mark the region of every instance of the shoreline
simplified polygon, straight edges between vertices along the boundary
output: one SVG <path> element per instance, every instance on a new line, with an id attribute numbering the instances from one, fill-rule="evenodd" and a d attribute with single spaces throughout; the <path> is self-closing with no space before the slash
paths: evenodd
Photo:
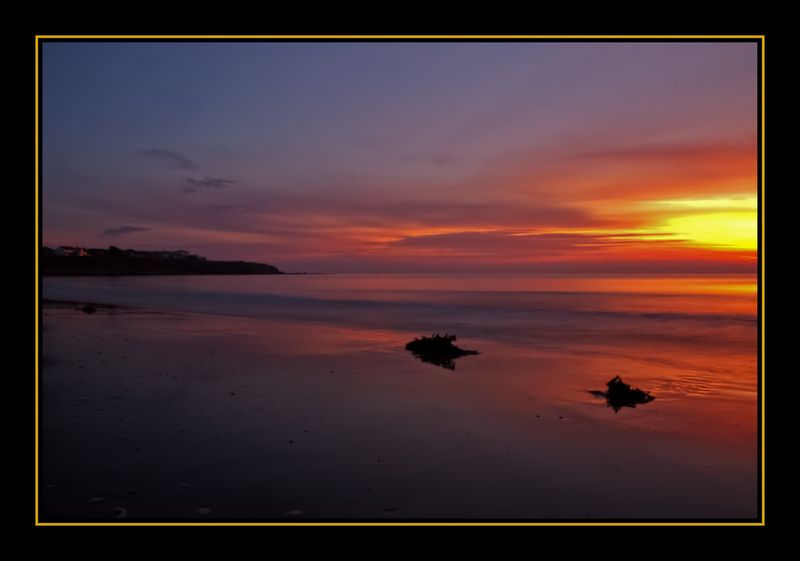
<path id="1" fill-rule="evenodd" d="M 308 521 L 356 519 L 374 521 L 470 519 L 581 519 L 669 517 L 704 518 L 749 514 L 746 481 L 735 443 L 713 445 L 694 429 L 675 427 L 676 402 L 661 390 L 655 403 L 616 414 L 588 394 L 592 381 L 563 384 L 588 366 L 584 358 L 567 364 L 562 356 L 542 354 L 511 356 L 507 347 L 477 338 L 473 342 L 483 355 L 459 358 L 455 372 L 418 361 L 403 349 L 405 332 L 277 319 L 224 316 L 123 307 L 103 308 L 90 315 L 53 302 L 44 307 L 43 422 L 42 521 L 117 520 L 122 507 L 128 521 Z"/>

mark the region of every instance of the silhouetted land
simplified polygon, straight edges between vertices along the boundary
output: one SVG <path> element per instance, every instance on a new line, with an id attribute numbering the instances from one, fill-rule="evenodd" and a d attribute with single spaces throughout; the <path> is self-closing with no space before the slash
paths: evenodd
<path id="1" fill-rule="evenodd" d="M 634 408 L 639 404 L 644 404 L 652 401 L 656 398 L 649 393 L 637 388 L 633 388 L 629 385 L 623 382 L 619 376 L 616 376 L 607 383 L 608 390 L 606 392 L 594 391 L 589 392 L 598 397 L 604 397 L 607 401 L 607 405 L 617 412 L 623 407 L 629 407 Z"/>
<path id="2" fill-rule="evenodd" d="M 41 270 L 44 275 L 107 275 L 111 276 L 124 275 L 200 275 L 233 274 L 241 275 L 250 274 L 284 274 L 280 270 L 271 265 L 261 263 L 241 261 L 214 261 L 191 255 L 179 258 L 163 257 L 160 253 L 138 252 L 113 248 L 106 250 L 88 250 L 89 255 L 59 255 L 45 247 L 41 255 Z"/>
<path id="3" fill-rule="evenodd" d="M 406 344 L 406 350 L 411 351 L 414 356 L 423 361 L 453 370 L 455 369 L 455 365 L 454 360 L 462 356 L 479 354 L 478 351 L 461 349 L 452 343 L 457 340 L 456 335 L 452 335 L 446 334 L 442 336 L 437 333 L 429 337 L 416 338 L 412 341 Z"/>

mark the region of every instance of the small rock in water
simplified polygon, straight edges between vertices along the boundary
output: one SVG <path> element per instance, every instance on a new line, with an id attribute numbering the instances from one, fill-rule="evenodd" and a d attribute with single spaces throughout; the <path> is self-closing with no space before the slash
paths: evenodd
<path id="1" fill-rule="evenodd" d="M 455 370 L 455 359 L 468 355 L 477 355 L 479 351 L 461 349 L 453 344 L 458 338 L 454 335 L 446 334 L 442 336 L 437 333 L 430 337 L 424 336 L 417 338 L 406 344 L 405 348 L 413 354 L 419 360 L 452 370 Z"/>
<path id="2" fill-rule="evenodd" d="M 90 305 L 86 305 L 81 308 L 82 311 L 87 314 L 92 314 L 96 312 L 96 308 L 95 307 Z"/>
<path id="3" fill-rule="evenodd" d="M 637 405 L 649 403 L 655 399 L 653 395 L 637 388 L 633 388 L 629 385 L 623 382 L 619 376 L 616 376 L 607 383 L 608 390 L 606 392 L 594 391 L 588 392 L 597 397 L 605 398 L 608 406 L 612 408 L 616 413 L 623 407 L 635 408 Z"/>

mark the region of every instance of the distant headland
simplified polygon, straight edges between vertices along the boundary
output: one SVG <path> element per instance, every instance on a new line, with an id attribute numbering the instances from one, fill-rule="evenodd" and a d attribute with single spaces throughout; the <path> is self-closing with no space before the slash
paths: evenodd
<path id="1" fill-rule="evenodd" d="M 81 247 L 62 246 L 54 250 L 47 247 L 42 248 L 40 261 L 42 274 L 56 276 L 95 275 L 203 275 L 226 274 L 285 274 L 274 266 L 261 263 L 241 261 L 212 261 L 184 250 L 166 251 L 144 251 L 120 248 L 112 246 L 106 249 L 89 249 Z"/>

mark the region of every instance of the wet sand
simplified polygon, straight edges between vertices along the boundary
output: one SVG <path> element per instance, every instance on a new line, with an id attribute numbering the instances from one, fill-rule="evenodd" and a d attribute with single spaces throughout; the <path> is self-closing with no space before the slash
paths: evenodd
<path id="1" fill-rule="evenodd" d="M 90 316 L 64 303 L 44 306 L 40 475 L 40 517 L 42 521 L 544 520 L 651 519 L 740 519 L 756 517 L 757 473 L 755 382 L 717 395 L 673 374 L 674 365 L 654 364 L 643 373 L 638 362 L 585 349 L 582 353 L 523 348 L 477 337 L 462 340 L 465 347 L 479 349 L 482 354 L 459 358 L 453 371 L 417 360 L 402 348 L 416 333 L 309 322 L 101 307 Z M 654 393 L 656 401 L 615 413 L 588 391 L 605 389 L 605 382 L 620 371 L 625 381 Z"/>

